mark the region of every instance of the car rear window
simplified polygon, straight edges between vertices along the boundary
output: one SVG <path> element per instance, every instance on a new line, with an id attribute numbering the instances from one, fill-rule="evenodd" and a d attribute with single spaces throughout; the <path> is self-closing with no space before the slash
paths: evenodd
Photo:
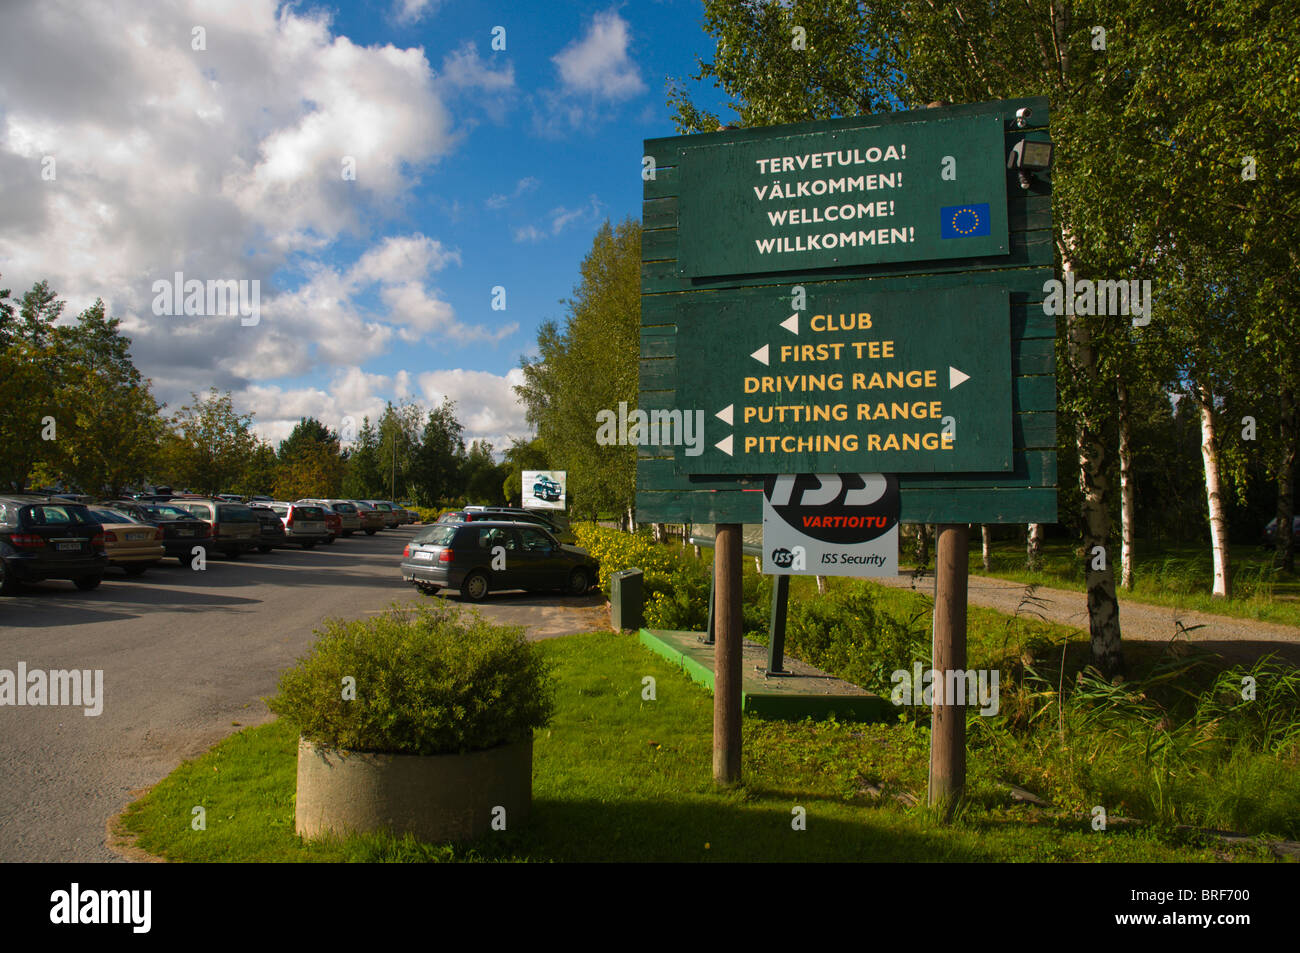
<path id="1" fill-rule="evenodd" d="M 77 504 L 36 504 L 27 507 L 23 513 L 24 521 L 31 525 L 56 525 L 63 524 L 96 522 L 96 520 L 84 506 Z"/>
<path id="2" fill-rule="evenodd" d="M 144 508 L 146 513 L 152 516 L 168 519 L 190 519 L 194 515 L 177 506 L 149 506 Z"/>
<path id="3" fill-rule="evenodd" d="M 332 508 L 337 512 L 342 513 L 356 513 L 357 511 L 356 507 L 350 503 L 340 502 L 341 503 L 332 504 Z"/>
<path id="4" fill-rule="evenodd" d="M 120 511 L 95 508 L 88 510 L 94 518 L 102 523 L 117 523 L 124 524 L 142 522 L 129 513 Z"/>
<path id="5" fill-rule="evenodd" d="M 457 526 L 435 524 L 435 525 L 422 530 L 413 537 L 413 542 L 422 544 L 444 546 L 450 545 L 458 529 Z"/>
<path id="6" fill-rule="evenodd" d="M 325 517 L 325 512 L 320 506 L 295 506 L 294 509 L 296 517 L 309 520 L 323 520 Z"/>
<path id="7" fill-rule="evenodd" d="M 257 517 L 247 505 L 225 504 L 218 507 L 219 517 L 219 522 L 249 523 L 258 522 Z"/>

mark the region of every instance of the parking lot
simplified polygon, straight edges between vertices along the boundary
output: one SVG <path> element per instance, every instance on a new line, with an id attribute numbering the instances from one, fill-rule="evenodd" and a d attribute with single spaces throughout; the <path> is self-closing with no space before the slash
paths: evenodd
<path id="1" fill-rule="evenodd" d="M 110 861 L 122 859 L 105 846 L 106 822 L 140 791 L 243 725 L 257 724 L 271 717 L 261 699 L 275 691 L 278 672 L 308 649 L 314 628 L 326 617 L 361 617 L 419 596 L 397 571 L 403 547 L 419 527 L 406 526 L 309 550 L 288 548 L 231 561 L 214 556 L 201 573 L 167 562 L 134 579 L 110 568 L 98 590 L 80 593 L 69 581 L 44 582 L 0 601 L 0 668 L 103 670 L 103 711 L 95 717 L 73 707 L 0 707 L 0 861 Z M 494 622 L 525 625 L 531 639 L 606 627 L 604 597 L 595 591 L 583 597 L 494 593 L 478 609 Z"/>

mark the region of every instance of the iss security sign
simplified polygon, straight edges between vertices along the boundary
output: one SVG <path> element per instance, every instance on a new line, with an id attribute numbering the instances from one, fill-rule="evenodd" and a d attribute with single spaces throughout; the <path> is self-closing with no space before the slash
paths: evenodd
<path id="1" fill-rule="evenodd" d="M 897 474 L 849 473 L 841 474 L 801 475 L 788 474 L 771 477 L 765 483 L 763 507 L 763 573 L 776 575 L 787 574 L 857 576 L 889 576 L 898 573 L 899 488 Z"/>

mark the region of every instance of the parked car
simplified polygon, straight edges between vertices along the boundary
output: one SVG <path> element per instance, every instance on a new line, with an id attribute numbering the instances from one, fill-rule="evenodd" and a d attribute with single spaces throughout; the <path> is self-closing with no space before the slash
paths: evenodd
<path id="1" fill-rule="evenodd" d="M 162 541 L 166 557 L 177 559 L 181 565 L 189 565 L 193 555 L 193 548 L 199 544 L 205 547 L 210 535 L 210 526 L 187 511 L 167 503 L 155 503 L 138 500 L 113 500 L 104 505 L 110 509 L 124 513 L 160 529 L 164 535 Z"/>
<path id="2" fill-rule="evenodd" d="M 280 518 L 284 525 L 288 543 L 296 543 L 309 550 L 319 543 L 332 542 L 322 507 L 311 504 L 280 502 L 267 504 Z"/>
<path id="3" fill-rule="evenodd" d="M 257 548 L 260 553 L 270 553 L 275 547 L 286 545 L 288 538 L 284 525 L 279 515 L 270 507 L 260 504 L 247 504 L 258 520 L 260 529 Z"/>
<path id="4" fill-rule="evenodd" d="M 139 576 L 151 566 L 156 566 L 166 555 L 163 539 L 163 532 L 160 528 L 121 511 L 104 506 L 89 506 L 88 510 L 91 516 L 101 524 L 105 550 L 109 559 L 109 565 L 123 569 L 127 576 Z"/>
<path id="5" fill-rule="evenodd" d="M 397 528 L 400 524 L 400 520 L 393 504 L 387 501 L 379 500 L 366 500 L 366 502 L 372 506 L 382 514 L 384 518 L 386 528 Z"/>
<path id="6" fill-rule="evenodd" d="M 547 477 L 543 476 L 537 478 L 533 485 L 533 494 L 535 498 L 550 502 L 558 501 L 561 497 L 561 484 Z"/>
<path id="7" fill-rule="evenodd" d="M 463 510 L 446 512 L 438 518 L 438 522 L 466 522 L 486 520 L 505 520 L 539 526 L 555 537 L 562 543 L 568 545 L 576 545 L 576 537 L 568 527 L 551 518 L 551 514 L 544 514 L 519 508 L 501 507 L 467 507 Z"/>
<path id="8" fill-rule="evenodd" d="M 405 510 L 409 517 L 408 522 L 412 524 L 420 522 L 421 520 L 420 514 L 415 510 L 415 504 L 408 502 L 404 502 L 399 505 Z"/>
<path id="9" fill-rule="evenodd" d="M 304 499 L 297 502 L 319 505 L 326 509 L 328 515 L 331 511 L 339 517 L 339 527 L 335 534 L 350 537 L 356 532 L 363 529 L 363 520 L 355 504 L 349 501 L 337 499 Z"/>
<path id="10" fill-rule="evenodd" d="M 386 525 L 386 520 L 384 514 L 366 501 L 352 500 L 351 503 L 357 508 L 358 514 L 362 520 L 362 527 L 366 535 L 372 535 L 379 530 L 384 529 Z"/>
<path id="11" fill-rule="evenodd" d="M 207 543 L 207 550 L 218 552 L 233 560 L 259 546 L 260 524 L 256 515 L 246 504 L 232 503 L 211 499 L 193 499 L 174 497 L 170 504 L 189 513 L 208 524 L 211 533 Z"/>
<path id="12" fill-rule="evenodd" d="M 443 588 L 457 589 L 466 601 L 482 601 L 490 591 L 514 589 L 530 591 L 562 589 L 570 595 L 580 595 L 588 591 L 598 578 L 600 565 L 586 550 L 561 544 L 541 527 L 498 521 L 476 521 L 466 523 L 437 523 L 419 531 L 405 548 L 400 566 L 403 579 L 425 592 L 434 593 Z M 504 555 L 504 568 L 494 568 L 495 556 Z"/>
<path id="13" fill-rule="evenodd" d="M 1275 549 L 1277 544 L 1277 521 L 1276 517 L 1265 525 L 1262 535 L 1262 546 L 1266 549 Z M 1296 547 L 1300 549 L 1300 514 L 1293 518 L 1293 536 Z"/>
<path id="14" fill-rule="evenodd" d="M 80 591 L 91 590 L 98 586 L 108 565 L 108 556 L 105 552 L 102 527 L 83 504 L 52 501 L 48 498 L 23 495 L 0 496 L 0 595 L 12 595 L 20 583 L 52 579 L 70 579 Z"/>

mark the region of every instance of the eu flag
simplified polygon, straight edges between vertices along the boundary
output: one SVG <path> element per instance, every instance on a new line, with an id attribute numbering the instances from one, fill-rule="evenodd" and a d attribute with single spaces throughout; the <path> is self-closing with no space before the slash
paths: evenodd
<path id="1" fill-rule="evenodd" d="M 990 207 L 988 203 L 981 203 L 943 207 L 940 212 L 940 238 L 945 239 L 991 235 L 991 222 Z"/>

